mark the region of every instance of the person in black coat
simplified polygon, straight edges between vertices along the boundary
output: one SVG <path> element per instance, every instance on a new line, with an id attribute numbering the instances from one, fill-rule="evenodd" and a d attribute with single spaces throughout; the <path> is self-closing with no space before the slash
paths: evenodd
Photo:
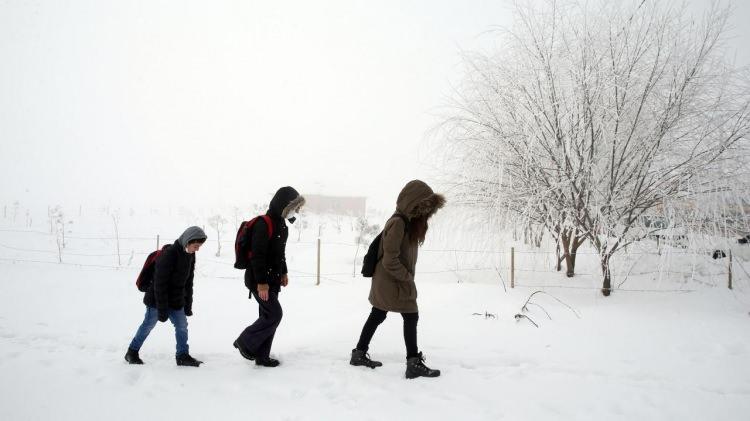
<path id="1" fill-rule="evenodd" d="M 259 318 L 244 330 L 233 344 L 245 359 L 255 360 L 256 365 L 275 367 L 279 365 L 279 361 L 269 356 L 276 330 L 283 316 L 283 311 L 278 299 L 281 287 L 288 285 L 288 273 L 285 255 L 285 249 L 288 236 L 288 230 L 285 220 L 295 223 L 294 216 L 305 203 L 305 199 L 294 188 L 286 186 L 278 190 L 271 201 L 266 215 L 271 219 L 270 239 L 268 226 L 263 218 L 258 218 L 249 234 L 251 236 L 250 247 L 251 254 L 249 267 L 245 270 L 245 284 L 250 291 L 250 296 L 255 298 L 259 306 Z"/>
<path id="2" fill-rule="evenodd" d="M 165 322 L 168 318 L 175 327 L 176 349 L 176 365 L 197 367 L 203 362 L 195 359 L 189 354 L 187 320 L 186 316 L 192 316 L 193 286 L 195 263 L 195 253 L 208 238 L 201 228 L 194 226 L 189 228 L 170 246 L 163 250 L 156 261 L 153 281 L 145 293 L 143 301 L 146 306 L 146 313 L 143 321 L 131 343 L 125 356 L 125 360 L 132 364 L 144 364 L 138 354 L 141 347 L 151 331 L 158 321 Z"/>

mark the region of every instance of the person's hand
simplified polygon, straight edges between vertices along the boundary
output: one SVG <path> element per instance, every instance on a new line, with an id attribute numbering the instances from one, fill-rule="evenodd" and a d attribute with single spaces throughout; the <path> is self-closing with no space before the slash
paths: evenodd
<path id="1" fill-rule="evenodd" d="M 193 315 L 192 309 L 190 308 L 185 308 L 184 313 L 185 311 L 185 315 L 189 317 Z"/>
<path id="2" fill-rule="evenodd" d="M 269 285 L 267 284 L 258 284 L 257 287 L 259 298 L 264 301 L 267 301 L 269 297 Z"/>
<path id="3" fill-rule="evenodd" d="M 168 311 L 165 309 L 162 309 L 158 310 L 158 320 L 161 322 L 166 322 L 168 319 Z"/>
<path id="4" fill-rule="evenodd" d="M 288 286 L 289 279 L 287 274 L 282 274 L 280 282 L 281 286 L 285 287 Z"/>

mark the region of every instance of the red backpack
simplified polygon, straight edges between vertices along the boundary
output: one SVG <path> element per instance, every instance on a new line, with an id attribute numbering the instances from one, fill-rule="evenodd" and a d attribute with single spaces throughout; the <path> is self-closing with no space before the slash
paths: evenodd
<path id="1" fill-rule="evenodd" d="M 155 265 L 158 258 L 171 244 L 166 244 L 159 250 L 157 250 L 149 254 L 136 281 L 136 285 L 139 291 L 146 292 L 151 285 L 152 284 L 155 272 Z"/>
<path id="2" fill-rule="evenodd" d="M 249 268 L 249 263 L 252 256 L 251 245 L 250 246 L 252 228 L 259 218 L 261 218 L 266 222 L 269 240 L 273 234 L 273 224 L 269 215 L 262 215 L 252 219 L 249 221 L 244 221 L 241 223 L 236 236 L 235 245 L 235 260 L 234 267 L 237 269 L 245 269 Z"/>

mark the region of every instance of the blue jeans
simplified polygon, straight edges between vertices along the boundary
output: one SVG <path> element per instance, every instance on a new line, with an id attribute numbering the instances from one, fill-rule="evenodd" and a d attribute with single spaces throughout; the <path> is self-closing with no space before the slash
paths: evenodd
<path id="1" fill-rule="evenodd" d="M 169 319 L 175 327 L 176 349 L 176 355 L 189 354 L 188 337 L 188 324 L 184 309 L 175 310 L 169 309 L 168 312 Z M 158 321 L 158 309 L 147 306 L 144 319 L 129 347 L 138 352 L 148 336 Z"/>

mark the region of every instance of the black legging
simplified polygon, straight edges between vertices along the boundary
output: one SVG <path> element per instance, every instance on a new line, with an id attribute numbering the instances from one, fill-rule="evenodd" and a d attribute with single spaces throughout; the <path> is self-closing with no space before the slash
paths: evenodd
<path id="1" fill-rule="evenodd" d="M 419 313 L 401 313 L 404 322 L 403 327 L 404 339 L 407 352 L 407 358 L 417 357 L 419 355 L 417 343 L 417 325 L 419 317 Z M 369 344 L 378 326 L 386 319 L 387 311 L 381 310 L 373 307 L 369 316 L 363 327 L 356 349 L 367 352 L 369 348 Z"/>

